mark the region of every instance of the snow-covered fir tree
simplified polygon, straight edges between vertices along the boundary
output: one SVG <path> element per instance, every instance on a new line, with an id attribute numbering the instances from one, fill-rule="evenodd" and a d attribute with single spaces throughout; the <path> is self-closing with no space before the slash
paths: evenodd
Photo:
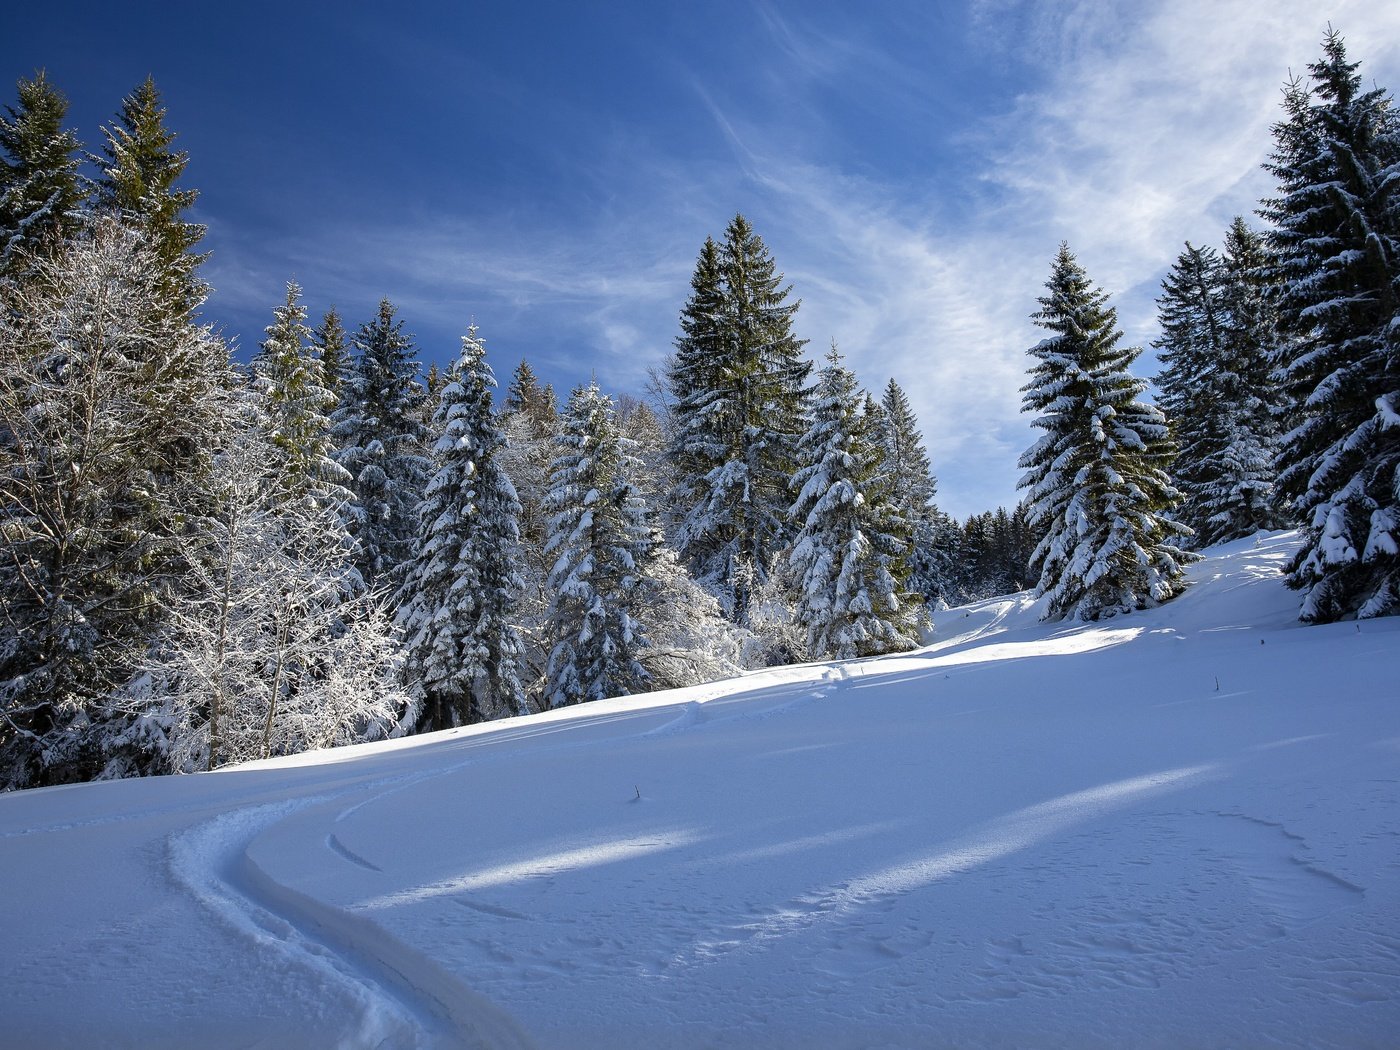
<path id="1" fill-rule="evenodd" d="M 382 300 L 375 318 L 361 326 L 353 342 L 357 355 L 342 388 L 339 406 L 332 416 L 336 461 L 351 474 L 355 502 L 351 509 L 351 527 L 359 546 L 359 567 L 368 583 L 396 588 L 412 555 L 417 532 L 416 508 L 422 497 L 431 466 L 427 451 L 427 428 L 422 419 L 423 390 L 416 379 L 418 368 L 414 348 L 389 300 Z"/>
<path id="2" fill-rule="evenodd" d="M 877 426 L 854 378 L 833 346 L 816 384 L 811 425 L 800 441 L 797 452 L 799 468 L 790 482 L 796 495 L 790 512 L 798 527 L 789 562 L 794 571 L 797 620 L 806 627 L 808 658 L 848 659 L 908 649 L 917 643 L 918 598 L 906 590 L 909 529 L 887 480 L 881 477 L 883 458 Z"/>
<path id="3" fill-rule="evenodd" d="M 408 637 L 407 685 L 421 699 L 423 729 L 434 730 L 522 713 L 525 698 L 518 670 L 523 644 L 511 616 L 524 584 L 517 569 L 520 502 L 497 457 L 505 442 L 491 402 L 495 379 L 474 325 L 463 338 L 461 354 L 446 378 L 434 420 L 436 472 L 418 509 L 420 535 L 400 600 L 400 617 Z"/>
<path id="4" fill-rule="evenodd" d="M 728 225 L 723 246 L 707 239 L 698 260 L 668 379 L 672 401 L 670 454 L 677 482 L 670 501 L 677 518 L 677 547 L 696 578 L 715 589 L 728 615 L 740 622 L 747 613 L 749 581 L 762 580 L 771 561 L 792 536 L 785 513 L 797 439 L 804 429 L 806 385 L 811 365 L 800 358 L 803 342 L 791 333 L 797 307 L 766 245 L 741 214 Z"/>
<path id="5" fill-rule="evenodd" d="M 233 375 L 223 343 L 167 306 L 160 256 L 141 232 L 104 218 L 53 256 L 25 258 L 36 279 L 0 287 L 0 514 L 0 588 L 6 614 L 0 618 L 0 785 L 25 786 L 88 778 L 103 764 L 114 713 L 111 698 L 132 673 L 177 594 L 184 561 L 181 539 L 210 506 L 207 477 Z"/>
<path id="6" fill-rule="evenodd" d="M 79 230 L 86 186 L 79 172 L 79 141 L 73 132 L 62 127 L 68 110 L 68 101 L 50 82 L 42 69 L 30 80 L 18 80 L 18 106 L 6 108 L 7 116 L 0 116 L 0 243 L 0 275 L 13 274 L 20 256 L 48 246 L 56 246 Z"/>
<path id="7" fill-rule="evenodd" d="M 546 508 L 550 515 L 547 551 L 554 559 L 548 582 L 551 599 L 546 630 L 552 642 L 546 673 L 546 703 L 553 707 L 644 691 L 649 678 L 639 656 L 648 643 L 637 616 L 645 574 L 659 540 L 631 479 L 637 463 L 617 426 L 613 402 L 593 383 L 574 392 L 565 411 L 559 438 L 560 453 L 552 464 Z"/>
<path id="8" fill-rule="evenodd" d="M 1144 608 L 1172 597 L 1184 587 L 1183 566 L 1194 557 L 1174 544 L 1191 533 L 1169 513 L 1179 497 L 1164 469 L 1173 454 L 1165 418 L 1157 408 L 1137 400 L 1147 386 L 1127 370 L 1141 351 L 1119 346 L 1121 335 L 1106 293 L 1094 287 L 1066 244 L 1061 245 L 1034 321 L 1054 334 L 1028 351 L 1036 360 L 1024 391 L 1023 410 L 1041 413 L 1032 424 L 1046 433 L 1021 456 L 1030 524 L 1044 534 L 1033 555 L 1032 569 L 1039 572 L 1036 594 L 1048 598 L 1045 619 L 1089 619 Z"/>
<path id="9" fill-rule="evenodd" d="M 289 499 L 311 498 L 340 512 L 352 498 L 348 487 L 352 476 L 332 457 L 333 443 L 329 414 L 336 403 L 324 385 L 325 374 L 321 362 L 315 357 L 299 286 L 289 281 L 284 304 L 274 309 L 274 322 L 265 331 L 266 338 L 251 361 L 252 386 L 261 396 L 257 402 L 260 424 L 278 461 L 278 475 Z"/>
<path id="10" fill-rule="evenodd" d="M 1261 213 L 1275 225 L 1268 237 L 1274 254 L 1280 326 L 1287 338 L 1280 358 L 1284 390 L 1298 410 L 1294 426 L 1280 441 L 1278 488 L 1286 512 L 1302 521 L 1305 541 L 1289 571 L 1288 583 L 1303 592 L 1300 615 L 1304 621 L 1322 622 L 1400 613 L 1400 216 L 1395 189 L 1400 168 L 1400 119 L 1388 94 L 1377 87 L 1366 91 L 1357 63 L 1348 62 L 1342 37 L 1329 31 L 1321 59 L 1309 66 L 1310 84 L 1295 78 L 1285 92 L 1285 118 L 1274 127 L 1275 147 L 1268 168 L 1278 181 L 1278 195 L 1264 203 Z"/>
<path id="11" fill-rule="evenodd" d="M 1271 506 L 1276 398 L 1270 374 L 1271 343 L 1261 341 L 1250 314 L 1234 315 L 1231 306 L 1252 307 L 1248 274 L 1237 264 L 1230 270 L 1213 248 L 1193 246 L 1188 242 L 1165 280 L 1158 302 L 1162 334 L 1155 343 L 1164 369 L 1155 379 L 1162 393 L 1157 402 L 1172 423 L 1177 452 L 1170 473 L 1184 498 L 1178 517 L 1195 531 L 1195 545 L 1203 548 L 1277 525 Z M 1232 229 L 1236 251 L 1249 252 L 1255 242 L 1242 223 Z"/>

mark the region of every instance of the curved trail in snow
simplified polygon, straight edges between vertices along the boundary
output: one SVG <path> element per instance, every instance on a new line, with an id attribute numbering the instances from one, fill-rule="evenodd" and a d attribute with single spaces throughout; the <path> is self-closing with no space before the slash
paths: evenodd
<path id="1" fill-rule="evenodd" d="M 510 1050 L 529 1047 L 530 1041 L 512 1018 L 428 958 L 369 921 L 305 895 L 273 878 L 253 854 L 257 841 L 291 818 L 326 808 L 342 808 L 346 796 L 372 791 L 375 798 L 407 780 L 417 781 L 437 774 L 418 777 L 394 777 L 337 793 L 235 810 L 178 833 L 170 838 L 168 861 L 173 878 L 227 925 L 261 949 L 275 950 L 328 982 L 351 1003 L 356 1014 L 347 1032 L 336 1034 L 334 1045 L 381 1050 L 429 1050 L 474 1047 Z"/>

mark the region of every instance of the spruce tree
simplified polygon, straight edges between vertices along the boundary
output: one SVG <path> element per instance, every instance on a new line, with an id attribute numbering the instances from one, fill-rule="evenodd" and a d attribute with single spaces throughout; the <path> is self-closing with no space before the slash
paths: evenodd
<path id="1" fill-rule="evenodd" d="M 495 379 L 474 325 L 462 341 L 462 353 L 446 378 L 434 420 L 436 469 L 418 509 L 419 537 L 400 601 L 400 617 L 408 637 L 406 676 L 410 690 L 421 695 L 422 729 L 434 730 L 523 713 L 524 693 L 518 671 L 523 646 L 511 616 L 523 584 L 517 566 L 519 499 L 497 460 L 504 441 L 491 401 Z"/>
<path id="2" fill-rule="evenodd" d="M 266 338 L 251 363 L 254 389 L 262 396 L 258 406 L 263 430 L 277 455 L 281 485 L 289 498 L 311 498 L 326 506 L 342 507 L 350 498 L 350 474 L 332 458 L 333 443 L 329 415 L 335 403 L 325 386 L 323 364 L 313 356 L 310 330 L 305 326 L 306 310 L 300 301 L 301 289 L 293 282 L 288 282 L 285 303 L 274 310 L 274 322 L 266 330 Z"/>
<path id="3" fill-rule="evenodd" d="M 347 343 L 347 338 L 341 317 L 333 306 L 323 316 L 322 322 L 314 331 L 311 338 L 321 369 L 321 384 L 333 400 L 333 405 L 338 405 L 343 384 L 352 366 Z"/>
<path id="4" fill-rule="evenodd" d="M 107 210 L 143 230 L 158 261 L 163 291 L 171 309 L 183 314 L 194 310 L 203 299 L 206 290 L 194 273 L 206 257 L 192 252 L 205 233 L 205 227 L 182 218 L 198 197 L 197 190 L 176 188 L 188 162 L 187 153 L 171 149 L 177 135 L 165 127 L 165 112 L 153 79 L 149 76 L 123 102 L 116 122 L 105 129 L 105 158 L 93 158 L 100 167 L 99 202 Z"/>
<path id="5" fill-rule="evenodd" d="M 21 254 L 32 253 L 46 245 L 53 245 L 73 235 L 79 227 L 86 188 L 78 170 L 80 144 L 74 132 L 62 128 L 68 107 L 67 99 L 49 81 L 41 69 L 32 80 L 18 80 L 18 106 L 6 108 L 7 117 L 0 116 L 0 221 L 0 275 L 13 274 Z"/>
<path id="6" fill-rule="evenodd" d="M 647 509 L 637 495 L 632 476 L 637 464 L 626 439 L 619 434 L 613 402 L 594 383 L 575 391 L 566 410 L 559 439 L 560 453 L 552 465 L 546 508 L 551 516 L 547 551 L 555 560 L 549 578 L 548 636 L 553 642 L 546 671 L 546 702 L 550 708 L 645 690 L 649 677 L 638 656 L 648 643 L 641 624 L 636 619 L 646 573 L 658 541 Z"/>
<path id="7" fill-rule="evenodd" d="M 1066 244 L 1061 245 L 1034 322 L 1054 334 L 1028 351 L 1036 360 L 1024 391 L 1024 410 L 1042 413 L 1033 423 L 1046 434 L 1021 457 L 1030 523 L 1045 535 L 1034 552 L 1032 568 L 1040 573 L 1036 596 L 1049 596 L 1045 619 L 1075 618 L 1087 620 L 1156 604 L 1177 594 L 1183 587 L 1183 564 L 1192 558 L 1172 542 L 1191 533 L 1169 515 L 1179 496 L 1164 470 L 1173 452 L 1162 412 L 1137 400 L 1147 385 L 1127 372 L 1140 350 L 1118 346 L 1121 336 L 1105 292 L 1094 287 Z"/>
<path id="8" fill-rule="evenodd" d="M 671 501 L 680 518 L 677 531 L 679 549 L 696 576 L 716 589 L 729 615 L 742 622 L 753 581 L 762 582 L 772 559 L 791 539 L 790 525 L 786 518 L 787 484 L 794 468 L 796 443 L 805 426 L 806 384 L 811 365 L 800 358 L 803 342 L 792 335 L 792 321 L 800 303 L 787 301 L 790 292 L 768 249 L 741 214 L 727 226 L 723 246 L 707 240 L 697 264 L 670 375 L 673 428 L 670 454 L 678 481 Z"/>
<path id="9" fill-rule="evenodd" d="M 909 523 L 911 548 L 908 562 L 909 572 L 908 586 L 929 601 L 948 600 L 953 590 L 954 568 L 950 546 L 951 523 L 935 506 L 936 482 L 911 404 L 903 389 L 891 377 L 882 398 L 879 434 L 891 490 L 899 515 Z"/>
<path id="10" fill-rule="evenodd" d="M 1229 233 L 1233 254 L 1229 267 L 1212 248 L 1187 245 L 1163 283 L 1163 293 L 1158 300 L 1162 335 L 1155 343 L 1165 369 L 1155 378 L 1162 392 L 1158 402 L 1170 420 L 1178 450 L 1172 468 L 1173 480 L 1184 496 L 1179 518 L 1195 532 L 1195 546 L 1209 546 L 1277 526 L 1277 519 L 1271 508 L 1276 398 L 1268 364 L 1272 346 L 1249 270 L 1257 251 L 1257 239 L 1239 219 Z"/>
<path id="11" fill-rule="evenodd" d="M 337 462 L 350 473 L 355 502 L 350 509 L 352 531 L 359 545 L 359 566 L 367 583 L 398 589 L 403 571 L 410 560 L 417 531 L 416 508 L 423 495 L 430 468 L 426 447 L 427 429 L 422 420 L 423 389 L 416 380 L 418 368 L 412 341 L 402 330 L 403 322 L 396 318 L 393 304 L 383 299 L 375 319 L 362 325 L 353 341 L 357 356 L 341 392 L 341 401 L 332 418 Z"/>
<path id="12" fill-rule="evenodd" d="M 917 600 L 904 589 L 909 534 L 890 486 L 882 478 L 883 454 L 879 444 L 878 421 L 869 417 L 874 401 L 861 396 L 855 377 L 843 364 L 834 346 L 816 384 L 812 423 L 798 445 L 799 468 L 791 482 L 796 497 L 790 511 L 798 529 L 789 562 L 794 571 L 797 619 L 806 628 L 808 657 L 849 659 L 908 649 L 917 643 Z"/>
<path id="13" fill-rule="evenodd" d="M 1400 334 L 1400 209 L 1396 205 L 1396 173 L 1400 164 L 1400 119 L 1386 91 L 1364 89 L 1357 63 L 1348 62 L 1342 37 L 1329 31 L 1320 60 L 1308 66 L 1311 86 L 1294 79 L 1285 90 L 1285 118 L 1274 127 L 1275 147 L 1268 168 L 1278 181 L 1278 196 L 1265 202 L 1260 212 L 1275 225 L 1268 238 L 1273 252 L 1280 328 L 1287 339 L 1280 357 L 1284 389 L 1295 409 L 1294 427 L 1280 441 L 1278 489 L 1284 512 L 1303 521 L 1304 542 L 1289 570 L 1288 583 L 1303 592 L 1300 618 L 1311 623 L 1400 612 Z"/>

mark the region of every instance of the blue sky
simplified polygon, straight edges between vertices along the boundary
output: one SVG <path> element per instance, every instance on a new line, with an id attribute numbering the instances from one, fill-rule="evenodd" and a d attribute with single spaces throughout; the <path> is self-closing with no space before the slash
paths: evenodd
<path id="1" fill-rule="evenodd" d="M 607 3 L 264 4 L 34 3 L 6 14 L 0 61 L 7 85 L 43 66 L 72 101 L 71 124 L 92 148 L 126 92 L 153 73 L 190 160 L 185 183 L 202 191 L 195 218 L 209 225 L 206 318 L 251 350 L 290 277 L 302 284 L 314 316 L 334 302 L 354 327 L 386 296 L 398 304 L 426 362 L 447 362 L 474 318 L 503 381 L 523 356 L 562 392 L 593 374 L 611 392 L 642 393 L 649 370 L 669 353 L 698 247 L 740 211 L 754 223 L 803 303 L 795 326 L 816 359 L 834 338 L 865 384 L 878 390 L 893 375 L 914 400 L 939 480 L 939 505 L 959 516 L 1015 501 L 1016 459 L 1033 437 L 1019 404 L 1028 348 L 1040 335 L 1028 319 L 1061 239 L 1112 297 L 1130 342 L 1151 343 L 1158 283 L 1185 240 L 1216 244 L 1233 214 L 1248 213 L 1269 184 L 1261 169 L 1284 78 L 1313 60 L 1329 19 L 1379 85 L 1400 88 L 1400 4 L 1179 0 L 1165 3 L 895 2 L 619 2 Z"/>

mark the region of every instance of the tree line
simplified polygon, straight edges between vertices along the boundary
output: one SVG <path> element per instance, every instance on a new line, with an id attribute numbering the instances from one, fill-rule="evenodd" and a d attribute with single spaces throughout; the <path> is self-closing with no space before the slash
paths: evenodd
<path id="1" fill-rule="evenodd" d="M 772 663 L 879 655 L 917 645 L 928 608 L 1033 587 L 1047 617 L 1094 619 L 1172 598 L 1200 547 L 1296 523 L 1304 538 L 1287 577 L 1309 622 L 1394 613 L 1400 604 L 1395 532 L 1400 513 L 1399 133 L 1389 95 L 1363 86 L 1338 34 L 1328 33 L 1322 59 L 1289 83 L 1268 166 L 1280 188 L 1259 206 L 1265 230 L 1235 220 L 1220 250 L 1187 244 L 1162 285 L 1157 403 L 1149 404 L 1107 298 L 1063 244 L 1034 318 L 1050 335 L 1033 349 L 1023 405 L 1043 435 L 1021 456 L 1023 503 L 956 522 L 935 505 L 936 481 L 908 397 L 892 378 L 877 396 L 862 386 L 835 346 L 813 363 L 792 328 L 799 306 L 763 240 L 741 214 L 700 248 L 675 343 L 650 400 L 610 396 L 591 381 L 559 400 L 522 359 L 501 399 L 481 332 L 470 326 L 451 365 L 422 374 L 414 341 L 388 300 L 352 332 L 334 308 L 313 325 L 292 283 L 246 368 L 197 314 L 208 290 L 199 275 L 203 229 L 185 218 L 196 193 L 179 185 L 185 165 L 151 79 L 128 96 L 86 167 L 61 94 L 41 73 L 20 85 L 0 124 L 0 712 L 0 783 L 7 787 L 212 768 L 232 761 L 444 728 L 612 696 L 705 681 Z"/>

